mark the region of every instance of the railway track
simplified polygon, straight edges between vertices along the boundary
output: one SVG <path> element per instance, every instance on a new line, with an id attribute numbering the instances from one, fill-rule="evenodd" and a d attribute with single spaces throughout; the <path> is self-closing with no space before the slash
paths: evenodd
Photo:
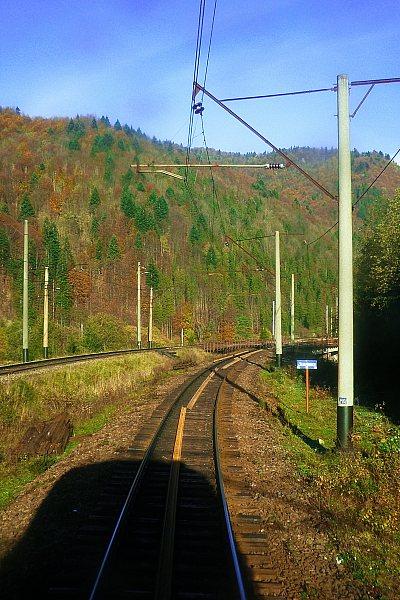
<path id="1" fill-rule="evenodd" d="M 153 352 L 158 352 L 173 356 L 176 350 L 183 348 L 180 346 L 164 346 L 141 349 L 128 349 L 68 356 L 36 360 L 23 363 L 19 363 L 0 365 L 0 376 L 8 375 L 24 371 L 28 371 L 61 365 L 98 359 L 103 359 L 131 354 Z M 219 353 L 229 353 L 239 345 L 229 344 L 219 345 L 215 343 L 213 344 L 207 344 L 201 347 L 207 351 Z M 259 346 L 263 346 L 262 342 L 258 342 Z"/>
<path id="2" fill-rule="evenodd" d="M 240 473 L 240 458 L 229 418 L 230 380 L 248 364 L 240 359 L 258 351 L 253 350 L 217 360 L 209 369 L 205 369 L 181 389 L 178 396 L 166 398 L 138 433 L 126 455 L 117 461 L 111 478 L 88 521 L 82 528 L 72 551 L 50 590 L 50 598 L 98 599 L 113 598 L 197 599 L 278 598 L 279 583 L 268 565 L 260 557 L 263 535 L 256 531 L 259 525 L 254 516 L 254 507 L 247 506 L 251 499 L 242 483 L 232 496 L 235 508 L 235 520 L 231 521 L 229 502 L 225 495 L 224 477 L 229 481 Z M 246 557 L 252 554 L 251 545 L 258 558 L 250 562 Z"/>

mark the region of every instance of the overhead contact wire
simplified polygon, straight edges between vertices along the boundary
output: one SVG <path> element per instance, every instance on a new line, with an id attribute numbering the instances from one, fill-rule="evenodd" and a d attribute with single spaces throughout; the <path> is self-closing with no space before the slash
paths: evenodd
<path id="1" fill-rule="evenodd" d="M 367 188 L 353 204 L 352 209 L 353 211 L 355 207 L 360 201 L 368 192 L 371 188 L 386 170 L 400 152 L 400 147 L 397 151 L 388 162 Z M 338 225 L 339 221 L 337 220 L 332 226 L 319 236 L 315 239 L 310 242 L 306 242 L 307 247 L 315 243 L 321 239 L 331 231 Z"/>

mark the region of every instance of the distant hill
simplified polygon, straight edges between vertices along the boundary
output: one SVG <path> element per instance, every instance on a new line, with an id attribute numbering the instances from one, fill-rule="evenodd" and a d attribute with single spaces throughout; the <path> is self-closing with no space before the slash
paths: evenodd
<path id="1" fill-rule="evenodd" d="M 210 170 L 188 169 L 186 182 L 159 174 L 138 174 L 132 164 L 158 162 L 182 164 L 177 172 L 185 174 L 185 149 L 169 141 L 150 139 L 138 129 L 90 116 L 71 119 L 32 119 L 4 107 L 0 112 L 0 273 L 3 299 L 0 310 L 3 328 L 9 344 L 4 356 L 16 351 L 10 339 L 18 340 L 21 308 L 22 260 L 22 219 L 29 218 L 31 231 L 30 256 L 30 326 L 40 332 L 44 265 L 49 265 L 51 313 L 54 332 L 69 327 L 74 341 L 79 327 L 95 314 L 104 313 L 134 326 L 136 321 L 136 273 L 138 260 L 145 268 L 143 297 L 145 326 L 149 285 L 154 285 L 154 322 L 164 336 L 176 336 L 183 325 L 188 341 L 218 336 L 222 338 L 270 335 L 272 316 L 274 253 L 273 237 L 240 242 L 255 259 L 233 243 L 226 244 L 226 234 L 236 240 L 273 234 L 277 228 L 286 235 L 282 235 L 282 277 L 284 329 L 288 329 L 290 273 L 296 273 L 296 328 L 303 332 L 322 332 L 324 325 L 325 304 L 334 305 L 337 255 L 335 231 L 307 249 L 305 242 L 317 237 L 337 219 L 336 202 L 326 197 L 292 167 L 278 171 L 213 168 L 215 195 Z M 285 151 L 335 195 L 337 188 L 336 150 L 325 148 L 290 148 Z M 381 152 L 361 153 L 352 151 L 354 199 L 358 197 L 388 161 Z M 400 185 L 400 167 L 391 165 L 357 208 L 356 227 L 367 216 L 370 205 L 384 204 Z M 273 153 L 239 155 L 209 149 L 211 162 L 260 163 L 282 161 Z M 190 162 L 207 161 L 204 149 L 193 148 Z M 80 344 L 71 342 L 70 352 Z"/>

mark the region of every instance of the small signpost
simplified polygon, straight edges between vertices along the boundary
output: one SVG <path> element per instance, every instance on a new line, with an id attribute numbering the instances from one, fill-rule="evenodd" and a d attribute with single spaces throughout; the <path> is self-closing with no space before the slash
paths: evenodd
<path id="1" fill-rule="evenodd" d="M 317 359 L 298 359 L 296 362 L 296 368 L 299 370 L 305 370 L 306 378 L 306 412 L 309 412 L 309 369 L 317 370 Z"/>

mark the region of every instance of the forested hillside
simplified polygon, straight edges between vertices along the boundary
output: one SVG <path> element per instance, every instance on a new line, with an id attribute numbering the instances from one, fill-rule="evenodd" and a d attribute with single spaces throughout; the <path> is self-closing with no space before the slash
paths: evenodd
<path id="1" fill-rule="evenodd" d="M 310 334 L 324 331 L 325 304 L 334 305 L 336 280 L 337 240 L 335 231 L 309 247 L 304 240 L 312 241 L 337 220 L 337 203 L 326 197 L 292 167 L 277 171 L 213 168 L 214 186 L 210 171 L 189 169 L 185 182 L 159 174 L 139 174 L 133 164 L 157 162 L 185 164 L 185 149 L 167 141 L 151 140 L 139 130 L 118 122 L 112 125 L 107 118 L 84 117 L 51 119 L 29 118 L 18 110 L 2 109 L 0 113 L 0 270 L 2 297 L 0 312 L 0 360 L 21 359 L 22 221 L 28 217 L 30 229 L 30 356 L 40 356 L 44 266 L 50 266 L 50 352 L 54 354 L 135 345 L 137 261 L 145 267 L 142 290 L 143 322 L 146 327 L 149 285 L 154 287 L 154 320 L 160 336 L 171 339 L 184 327 L 187 342 L 215 337 L 229 339 L 255 336 L 270 337 L 272 314 L 274 255 L 274 237 L 252 240 L 273 234 L 276 229 L 282 232 L 282 280 L 284 331 L 288 330 L 289 291 L 291 272 L 296 276 L 296 331 Z M 335 195 L 337 187 L 337 153 L 331 149 L 291 148 L 288 153 Z M 400 185 L 400 168 L 391 165 L 357 207 L 356 230 L 378 202 L 382 207 Z M 388 160 L 381 152 L 352 153 L 354 199 L 361 194 Z M 278 162 L 277 155 L 231 154 L 210 150 L 211 162 L 253 163 Z M 190 162 L 206 161 L 205 150 L 193 149 Z M 225 238 L 225 234 L 238 241 L 254 258 Z M 177 172 L 185 174 L 184 165 Z"/>

